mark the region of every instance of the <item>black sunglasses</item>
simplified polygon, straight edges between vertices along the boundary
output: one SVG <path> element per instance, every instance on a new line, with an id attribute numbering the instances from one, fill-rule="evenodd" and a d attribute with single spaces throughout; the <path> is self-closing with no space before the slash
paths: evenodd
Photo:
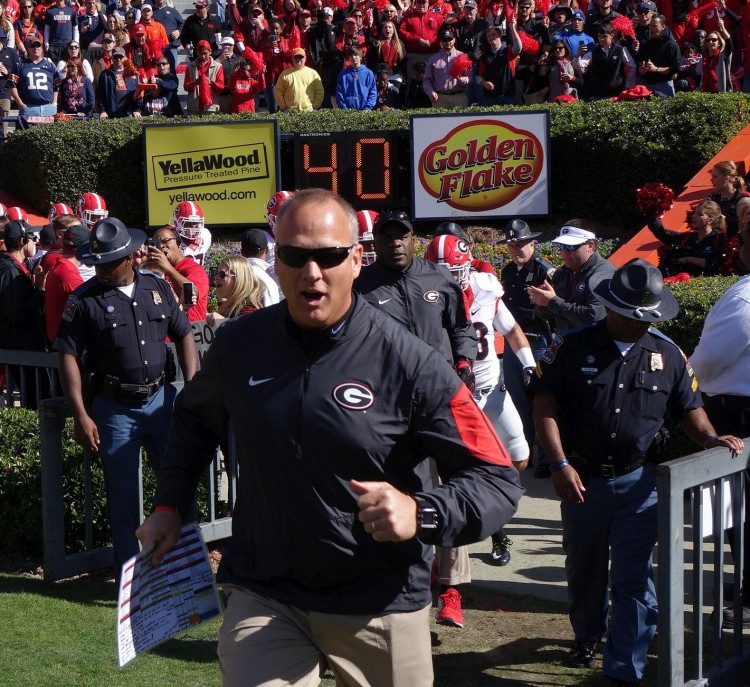
<path id="1" fill-rule="evenodd" d="M 308 249 L 294 246 L 282 245 L 277 245 L 276 250 L 276 254 L 281 262 L 286 265 L 293 268 L 301 268 L 305 266 L 310 259 L 314 262 L 321 268 L 324 269 L 335 267 L 343 263 L 350 253 L 354 246 L 344 247 L 328 247 L 313 249 Z"/>
<path id="2" fill-rule="evenodd" d="M 574 252 L 580 249 L 586 242 L 579 244 L 575 245 L 559 244 L 555 244 L 556 248 L 559 252 Z"/>

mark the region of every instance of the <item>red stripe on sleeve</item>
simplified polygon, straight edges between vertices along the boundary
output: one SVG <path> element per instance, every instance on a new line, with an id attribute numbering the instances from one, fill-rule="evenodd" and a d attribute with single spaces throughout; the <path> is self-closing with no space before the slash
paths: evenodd
<path id="1" fill-rule="evenodd" d="M 489 463 L 508 466 L 513 466 L 507 452 L 486 415 L 476 404 L 467 388 L 462 384 L 457 392 L 450 402 L 450 409 L 462 441 L 473 456 Z"/>

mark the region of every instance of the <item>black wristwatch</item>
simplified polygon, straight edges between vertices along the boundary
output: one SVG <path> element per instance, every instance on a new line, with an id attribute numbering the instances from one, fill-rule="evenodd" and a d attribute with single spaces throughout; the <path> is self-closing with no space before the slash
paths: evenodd
<path id="1" fill-rule="evenodd" d="M 417 507 L 417 511 L 416 515 L 417 521 L 417 530 L 416 537 L 420 537 L 432 534 L 436 532 L 438 527 L 438 514 L 436 509 L 426 501 L 422 499 L 414 497 Z"/>

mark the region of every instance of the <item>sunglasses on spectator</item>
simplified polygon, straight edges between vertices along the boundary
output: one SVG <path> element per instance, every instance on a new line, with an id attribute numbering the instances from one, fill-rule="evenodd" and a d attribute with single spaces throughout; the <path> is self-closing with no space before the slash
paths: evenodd
<path id="1" fill-rule="evenodd" d="M 113 55 L 112 58 L 114 60 L 123 60 L 124 58 L 124 56 L 120 55 Z"/>
<path id="2" fill-rule="evenodd" d="M 169 66 L 169 63 L 167 62 L 160 62 L 159 61 L 158 66 Z"/>
<path id="3" fill-rule="evenodd" d="M 220 270 L 215 273 L 214 277 L 215 279 L 217 278 L 223 281 L 230 277 L 234 277 L 237 276 L 233 273 Z"/>
<path id="4" fill-rule="evenodd" d="M 565 46 L 554 46 L 554 50 L 556 51 L 560 51 L 560 50 L 564 51 L 565 50 Z"/>
<path id="5" fill-rule="evenodd" d="M 706 39 L 706 42 L 710 42 L 714 43 L 714 42 L 718 43 L 719 41 L 719 39 L 714 37 L 710 37 Z"/>
<path id="6" fill-rule="evenodd" d="M 574 252 L 580 249 L 586 242 L 579 244 L 575 245 L 559 244 L 555 244 L 556 250 L 559 252 Z"/>
<path id="7" fill-rule="evenodd" d="M 344 247 L 330 247 L 311 249 L 285 245 L 283 246 L 277 246 L 276 253 L 279 260 L 284 264 L 293 268 L 301 268 L 305 266 L 310 259 L 314 262 L 321 268 L 324 269 L 335 267 L 343 263 L 350 253 L 354 246 Z"/>

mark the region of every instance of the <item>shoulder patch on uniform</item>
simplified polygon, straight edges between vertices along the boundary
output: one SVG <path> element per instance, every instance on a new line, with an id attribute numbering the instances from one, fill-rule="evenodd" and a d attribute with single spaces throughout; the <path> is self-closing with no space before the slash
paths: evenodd
<path id="1" fill-rule="evenodd" d="M 564 341 L 563 337 L 560 335 L 556 335 L 552 340 L 550 344 L 541 356 L 540 361 L 550 364 L 553 362 L 557 354 L 558 349 L 563 345 Z"/>
<path id="2" fill-rule="evenodd" d="M 69 322 L 73 320 L 77 306 L 78 302 L 78 298 L 74 295 L 70 295 L 67 300 L 62 315 L 62 319 Z"/>

